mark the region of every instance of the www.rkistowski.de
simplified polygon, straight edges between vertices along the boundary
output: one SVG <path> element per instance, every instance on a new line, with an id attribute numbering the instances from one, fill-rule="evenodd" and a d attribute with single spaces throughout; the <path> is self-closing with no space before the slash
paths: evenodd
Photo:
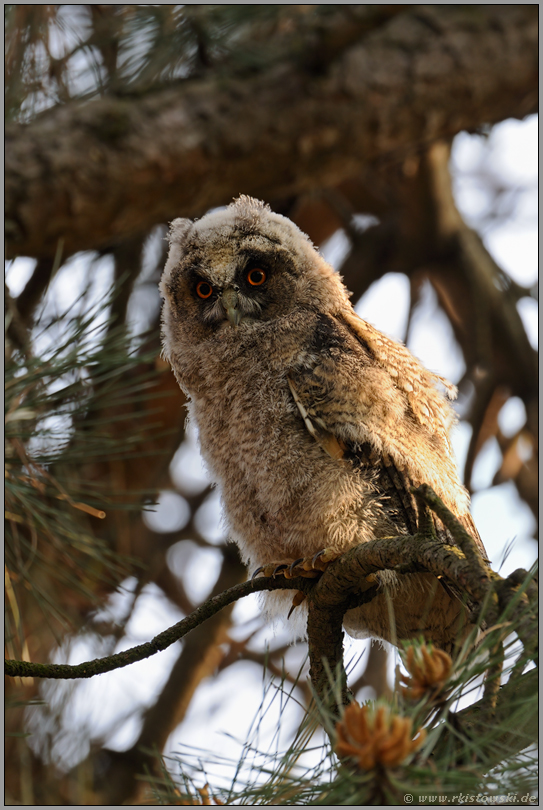
<path id="1" fill-rule="evenodd" d="M 476 803 L 480 804 L 497 805 L 508 805 L 521 803 L 528 805 L 535 805 L 538 801 L 538 797 L 529 793 L 521 796 L 518 794 L 486 794 L 482 793 L 476 794 L 464 794 L 460 793 L 455 795 L 421 794 L 414 796 L 408 793 L 404 797 L 405 804 L 412 805 L 416 800 L 418 804 L 435 804 L 437 801 L 441 804 L 451 804 L 456 805 Z"/>

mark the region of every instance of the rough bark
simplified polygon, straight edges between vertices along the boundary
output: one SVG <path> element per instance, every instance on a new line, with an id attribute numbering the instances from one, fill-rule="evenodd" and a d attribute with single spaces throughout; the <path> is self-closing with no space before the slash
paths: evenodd
<path id="1" fill-rule="evenodd" d="M 11 124 L 6 130 L 6 235 L 8 255 L 54 257 L 62 240 L 65 256 L 80 250 L 101 249 L 178 215 L 194 216 L 243 192 L 270 199 L 340 182 L 374 160 L 396 160 L 415 147 L 510 117 L 522 117 L 537 110 L 537 5 L 413 6 L 367 34 L 330 61 L 325 72 L 316 72 L 315 65 L 278 63 L 270 71 L 251 77 L 195 80 L 140 98 L 107 98 L 55 108 L 27 125 Z"/>

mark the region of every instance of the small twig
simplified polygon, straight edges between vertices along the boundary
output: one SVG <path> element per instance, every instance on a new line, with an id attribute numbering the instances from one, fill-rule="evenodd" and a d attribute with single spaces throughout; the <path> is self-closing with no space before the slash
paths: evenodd
<path id="1" fill-rule="evenodd" d="M 518 568 L 505 579 L 498 578 L 496 582 L 496 590 L 499 607 L 504 619 L 515 620 L 515 630 L 523 645 L 528 656 L 537 663 L 538 657 L 538 593 L 537 576 L 535 568 L 529 572 Z"/>
<path id="2" fill-rule="evenodd" d="M 485 673 L 485 679 L 484 692 L 482 702 L 485 706 L 489 714 L 493 714 L 496 708 L 501 683 L 500 683 L 504 662 L 504 647 L 502 639 L 500 638 L 491 652 L 490 661 Z"/>
<path id="3" fill-rule="evenodd" d="M 225 607 L 235 601 L 255 592 L 280 589 L 308 590 L 314 581 L 302 577 L 289 580 L 263 577 L 236 585 L 209 600 L 184 619 L 161 633 L 150 641 L 114 655 L 75 665 L 59 664 L 44 664 L 13 660 L 5 660 L 5 674 L 11 676 L 64 679 L 88 678 L 114 670 L 142 660 L 164 650 Z"/>

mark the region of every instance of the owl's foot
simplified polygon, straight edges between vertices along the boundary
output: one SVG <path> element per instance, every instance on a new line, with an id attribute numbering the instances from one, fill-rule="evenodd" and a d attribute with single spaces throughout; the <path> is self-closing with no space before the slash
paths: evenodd
<path id="1" fill-rule="evenodd" d="M 274 563 L 259 567 L 252 575 L 252 580 L 260 574 L 270 577 L 281 575 L 288 579 L 296 578 L 301 576 L 307 578 L 318 578 L 326 569 L 331 561 L 340 556 L 338 552 L 330 548 L 326 548 L 311 557 L 304 558 L 300 558 L 290 563 L 286 562 Z M 287 618 L 289 619 L 294 609 L 300 605 L 305 600 L 306 596 L 303 592 L 297 591 L 293 599 Z"/>
<path id="2" fill-rule="evenodd" d="M 281 574 L 287 579 L 295 578 L 301 576 L 307 578 L 317 578 L 328 566 L 330 562 L 340 556 L 338 552 L 330 548 L 326 548 L 311 557 L 300 558 L 292 562 L 271 563 L 267 565 L 259 567 L 252 575 L 252 580 L 261 573 L 265 576 L 272 577 Z"/>

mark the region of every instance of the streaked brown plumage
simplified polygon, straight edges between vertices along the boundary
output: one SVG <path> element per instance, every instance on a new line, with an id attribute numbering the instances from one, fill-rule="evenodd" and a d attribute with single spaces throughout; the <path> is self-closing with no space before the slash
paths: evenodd
<path id="1" fill-rule="evenodd" d="M 308 557 L 327 547 L 340 553 L 362 541 L 416 531 L 419 510 L 409 488 L 427 482 L 481 543 L 470 515 L 467 494 L 458 477 L 448 435 L 455 415 L 440 388 L 453 391 L 442 379 L 430 373 L 403 347 L 356 316 L 340 278 L 293 223 L 258 201 L 242 196 L 226 209 L 208 214 L 199 221 L 175 220 L 170 229 L 170 252 L 162 280 L 164 352 L 189 399 L 189 413 L 198 428 L 202 452 L 214 480 L 219 484 L 229 530 L 250 570 L 271 563 Z M 369 604 L 347 613 L 344 626 L 352 636 L 372 635 L 389 641 L 422 633 L 441 647 L 450 647 L 458 631 L 460 603 L 429 574 L 397 576 L 384 571 L 379 595 Z M 284 592 L 267 598 L 267 608 L 286 612 L 290 599 Z M 396 628 L 390 630 L 388 596 L 392 598 Z"/>

